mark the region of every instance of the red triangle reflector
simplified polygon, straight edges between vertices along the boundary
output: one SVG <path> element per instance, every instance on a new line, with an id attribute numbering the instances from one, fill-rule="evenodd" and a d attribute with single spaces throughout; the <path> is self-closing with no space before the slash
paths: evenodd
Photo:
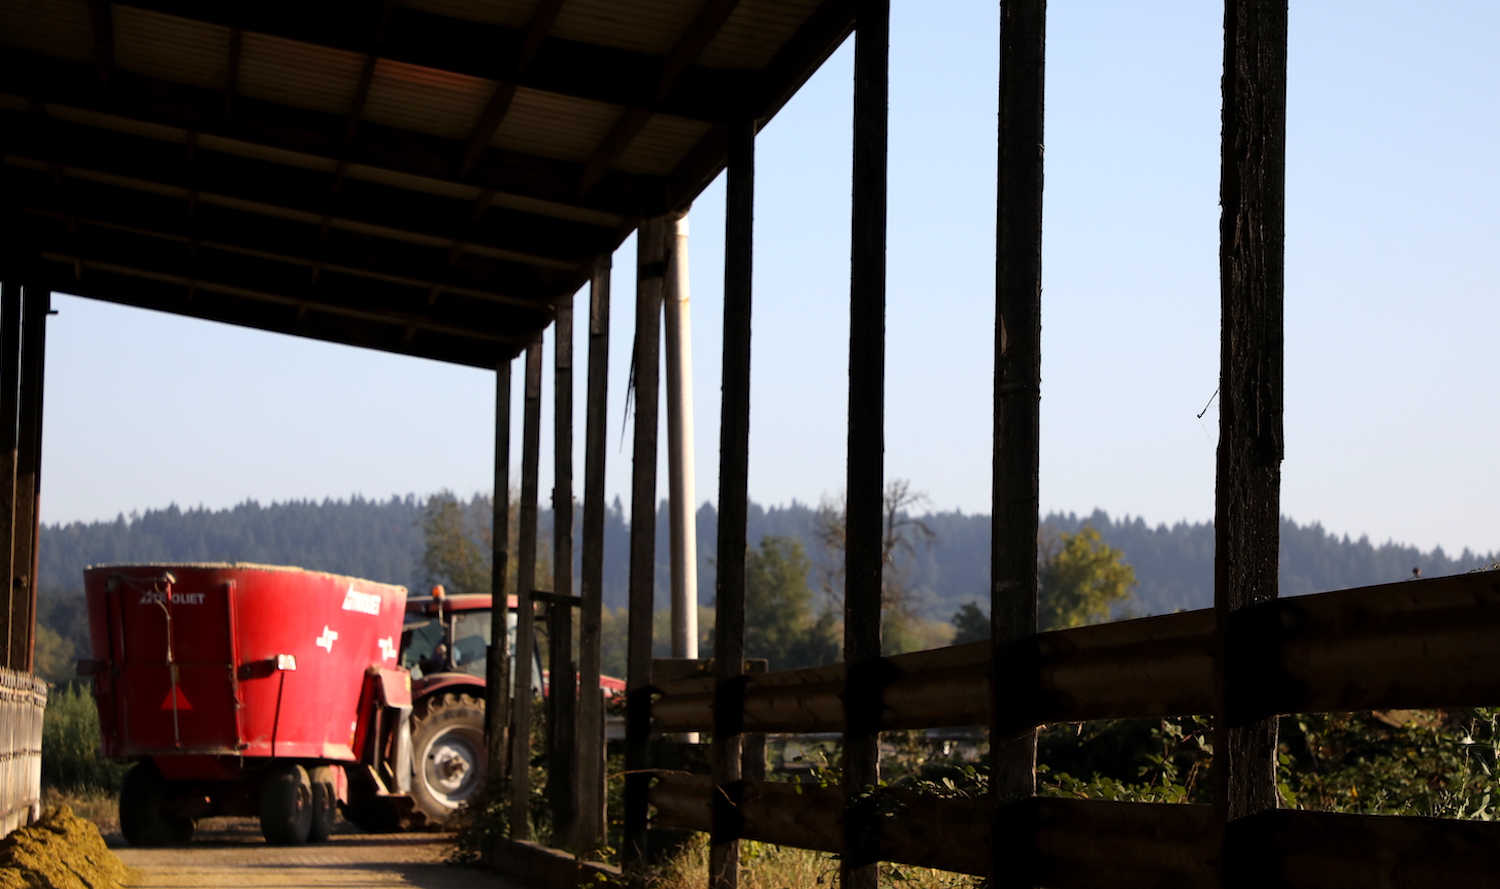
<path id="1" fill-rule="evenodd" d="M 180 687 L 174 687 L 166 696 L 163 701 L 160 709 L 167 710 L 176 709 L 180 711 L 189 711 L 194 709 L 183 693 Z"/>

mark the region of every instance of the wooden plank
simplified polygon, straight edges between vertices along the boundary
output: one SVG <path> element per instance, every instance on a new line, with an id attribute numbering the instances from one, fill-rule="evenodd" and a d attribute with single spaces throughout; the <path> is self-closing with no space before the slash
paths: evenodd
<path id="1" fill-rule="evenodd" d="M 843 889 L 875 889 L 878 882 L 878 812 L 866 790 L 879 784 L 879 734 L 881 663 L 884 405 L 884 372 L 889 61 L 889 0 L 859 0 L 857 7 L 853 136 L 848 431 L 846 491 L 847 513 L 844 606 L 844 655 L 850 678 L 846 689 L 842 784 L 847 802 L 840 869 Z"/>
<path id="2" fill-rule="evenodd" d="M 1232 0 L 1225 7 L 1220 247 L 1221 326 L 1220 428 L 1216 474 L 1215 611 L 1221 654 L 1215 666 L 1214 749 L 1215 815 L 1225 825 L 1221 880 L 1239 886 L 1267 849 L 1242 822 L 1251 815 L 1276 809 L 1277 724 L 1273 714 L 1257 707 L 1259 683 L 1275 678 L 1267 666 L 1272 643 L 1261 638 L 1259 620 L 1272 613 L 1252 606 L 1277 598 L 1280 515 L 1280 466 L 1283 455 L 1283 303 L 1287 29 L 1287 7 L 1284 0 Z"/>
<path id="3" fill-rule="evenodd" d="M 604 474 L 606 455 L 610 287 L 610 258 L 608 253 L 597 260 L 593 270 L 588 321 L 588 380 L 585 439 L 585 471 L 582 532 L 579 685 L 584 690 L 579 707 L 579 758 L 577 771 L 579 806 L 575 838 L 580 847 L 593 847 L 605 842 L 606 806 L 603 698 L 598 690 L 601 662 L 602 594 L 605 504 Z"/>
<path id="4" fill-rule="evenodd" d="M 577 708 L 576 663 L 573 654 L 573 605 L 549 605 L 553 619 L 549 634 L 548 765 L 547 791 L 557 837 L 571 837 L 577 810 L 575 775 L 577 751 Z M 557 302 L 554 326 L 554 425 L 553 560 L 554 592 L 571 597 L 573 586 L 573 299 L 571 295 Z"/>
<path id="5" fill-rule="evenodd" d="M 1022 720 L 1016 711 L 1030 709 L 1007 693 L 1013 677 L 1001 674 L 1002 664 L 1024 676 L 1027 665 L 1006 663 L 1007 647 L 1034 634 L 1037 628 L 1037 541 L 1039 514 L 1040 325 L 1046 0 L 1004 0 L 1001 4 L 996 255 L 996 306 L 991 557 L 991 635 L 993 669 L 990 761 L 996 842 L 991 850 L 997 883 L 1014 886 L 1033 886 L 1036 877 L 1024 867 L 1007 867 L 1005 862 L 1032 861 L 1028 832 L 1002 829 L 1016 817 L 1012 810 L 1035 793 L 1036 732 L 1031 720 Z"/>
<path id="6" fill-rule="evenodd" d="M 561 11 L 565 0 L 539 0 L 520 39 L 520 44 L 514 58 L 510 80 L 499 83 L 471 131 L 465 143 L 460 168 L 462 174 L 468 174 L 489 144 L 507 115 L 518 87 L 513 78 L 524 72 L 537 53 Z"/>
<path id="7" fill-rule="evenodd" d="M 526 352 L 523 417 L 522 475 L 518 513 L 517 571 L 518 611 L 513 702 L 510 838 L 525 840 L 531 837 L 529 813 L 532 710 L 532 660 L 534 644 L 534 607 L 530 592 L 535 589 L 537 542 L 537 499 L 542 373 L 542 338 L 539 333 Z"/>
<path id="8" fill-rule="evenodd" d="M 656 217 L 644 221 L 638 234 L 636 328 L 632 367 L 635 418 L 632 457 L 632 486 L 627 657 L 627 713 L 626 724 L 624 824 L 622 862 L 627 873 L 645 862 L 648 821 L 647 803 L 650 726 L 650 672 L 655 579 L 654 575 L 661 313 L 663 292 L 665 219 Z"/>
<path id="9" fill-rule="evenodd" d="M 0 583 L 5 604 L 5 624 L 0 639 L 4 644 L 5 657 L 0 666 L 20 672 L 24 670 L 25 655 L 17 641 L 29 635 L 30 627 L 25 624 L 21 598 L 11 582 L 15 572 L 15 558 L 18 440 L 19 393 L 21 369 L 22 286 L 19 280 L 0 281 Z"/>
<path id="10" fill-rule="evenodd" d="M 486 714 L 487 780 L 491 797 L 498 800 L 508 776 L 510 709 L 510 666 L 508 609 L 497 604 L 491 610 L 491 643 L 487 650 L 486 675 Z M 491 551 L 492 573 L 490 590 L 493 604 L 506 602 L 506 584 L 510 569 L 509 552 L 509 517 L 511 398 L 511 360 L 497 363 L 495 370 L 496 388 L 495 405 Z"/>
<path id="11" fill-rule="evenodd" d="M 748 544 L 748 474 L 751 392 L 755 139 L 755 122 L 747 120 L 731 124 L 726 205 L 718 524 L 716 576 L 715 661 L 713 713 L 718 715 L 713 728 L 712 779 L 721 792 L 714 797 L 708 885 L 716 889 L 733 889 L 739 885 L 739 841 L 743 821 L 728 789 L 743 777 L 744 740 L 743 723 L 746 548 Z"/>
<path id="12" fill-rule="evenodd" d="M 17 611 L 13 612 L 11 646 L 19 655 L 20 670 L 30 673 L 34 666 L 35 622 L 37 593 L 36 582 L 39 554 L 41 459 L 46 328 L 50 305 L 50 292 L 33 285 L 25 285 L 23 289 L 22 362 L 19 409 L 15 512 L 16 533 L 13 560 L 16 581 L 13 586 Z"/>

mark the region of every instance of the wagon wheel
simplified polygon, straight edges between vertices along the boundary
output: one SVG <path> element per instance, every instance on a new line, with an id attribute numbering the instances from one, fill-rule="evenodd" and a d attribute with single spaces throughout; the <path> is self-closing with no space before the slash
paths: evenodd
<path id="1" fill-rule="evenodd" d="M 261 781 L 260 820 L 263 835 L 268 843 L 275 845 L 300 845 L 307 841 L 311 832 L 313 820 L 313 788 L 307 770 L 297 764 L 279 763 L 269 768 Z"/>
<path id="2" fill-rule="evenodd" d="M 418 702 L 413 719 L 413 767 L 412 797 L 417 809 L 423 813 L 429 826 L 443 825 L 461 805 L 479 795 L 486 783 L 486 756 L 483 703 L 470 694 L 447 693 L 435 695 Z"/>
<path id="3" fill-rule="evenodd" d="M 185 843 L 191 838 L 194 826 L 192 820 L 163 808 L 169 787 L 152 760 L 138 762 L 126 776 L 121 787 L 119 805 L 122 835 L 130 845 L 138 847 L 155 847 Z"/>
<path id="4" fill-rule="evenodd" d="M 312 792 L 312 809 L 311 826 L 308 838 L 310 842 L 321 842 L 327 840 L 332 832 L 336 817 L 337 795 L 335 785 L 335 777 L 332 766 L 315 766 L 308 771 Z"/>

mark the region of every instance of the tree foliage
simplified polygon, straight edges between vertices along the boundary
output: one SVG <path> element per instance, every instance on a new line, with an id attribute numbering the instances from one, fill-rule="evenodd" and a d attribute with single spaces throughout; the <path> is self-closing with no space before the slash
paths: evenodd
<path id="1" fill-rule="evenodd" d="M 1062 533 L 1055 538 L 1045 538 L 1039 547 L 1038 608 L 1038 626 L 1044 631 L 1102 622 L 1108 618 L 1112 606 L 1128 599 L 1136 582 L 1134 568 L 1124 562 L 1122 551 L 1103 543 L 1097 530 L 1089 525 L 1074 534 Z"/>
<path id="2" fill-rule="evenodd" d="M 974 603 L 970 602 L 962 606 L 953 616 L 951 622 L 955 631 L 953 644 L 957 645 L 990 639 L 991 627 L 988 615 Z"/>
<path id="3" fill-rule="evenodd" d="M 771 670 L 793 669 L 829 663 L 839 659 L 839 647 L 835 635 L 835 619 L 827 608 L 815 618 L 812 611 L 813 595 L 808 583 L 810 562 L 800 541 L 790 537 L 768 536 L 762 539 L 759 549 L 749 548 L 746 558 L 745 648 L 746 657 L 768 659 Z"/>

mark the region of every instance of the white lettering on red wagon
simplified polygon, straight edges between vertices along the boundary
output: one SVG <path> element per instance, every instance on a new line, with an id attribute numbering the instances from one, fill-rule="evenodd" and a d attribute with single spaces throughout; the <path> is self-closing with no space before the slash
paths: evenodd
<path id="1" fill-rule="evenodd" d="M 206 594 L 201 592 L 197 593 L 188 593 L 174 592 L 170 593 L 159 591 L 144 591 L 138 604 L 149 604 L 168 603 L 182 605 L 199 605 L 203 604 Z"/>
<path id="2" fill-rule="evenodd" d="M 381 598 L 379 594 L 357 592 L 351 585 L 348 589 L 342 606 L 343 610 L 378 616 L 380 612 Z"/>

